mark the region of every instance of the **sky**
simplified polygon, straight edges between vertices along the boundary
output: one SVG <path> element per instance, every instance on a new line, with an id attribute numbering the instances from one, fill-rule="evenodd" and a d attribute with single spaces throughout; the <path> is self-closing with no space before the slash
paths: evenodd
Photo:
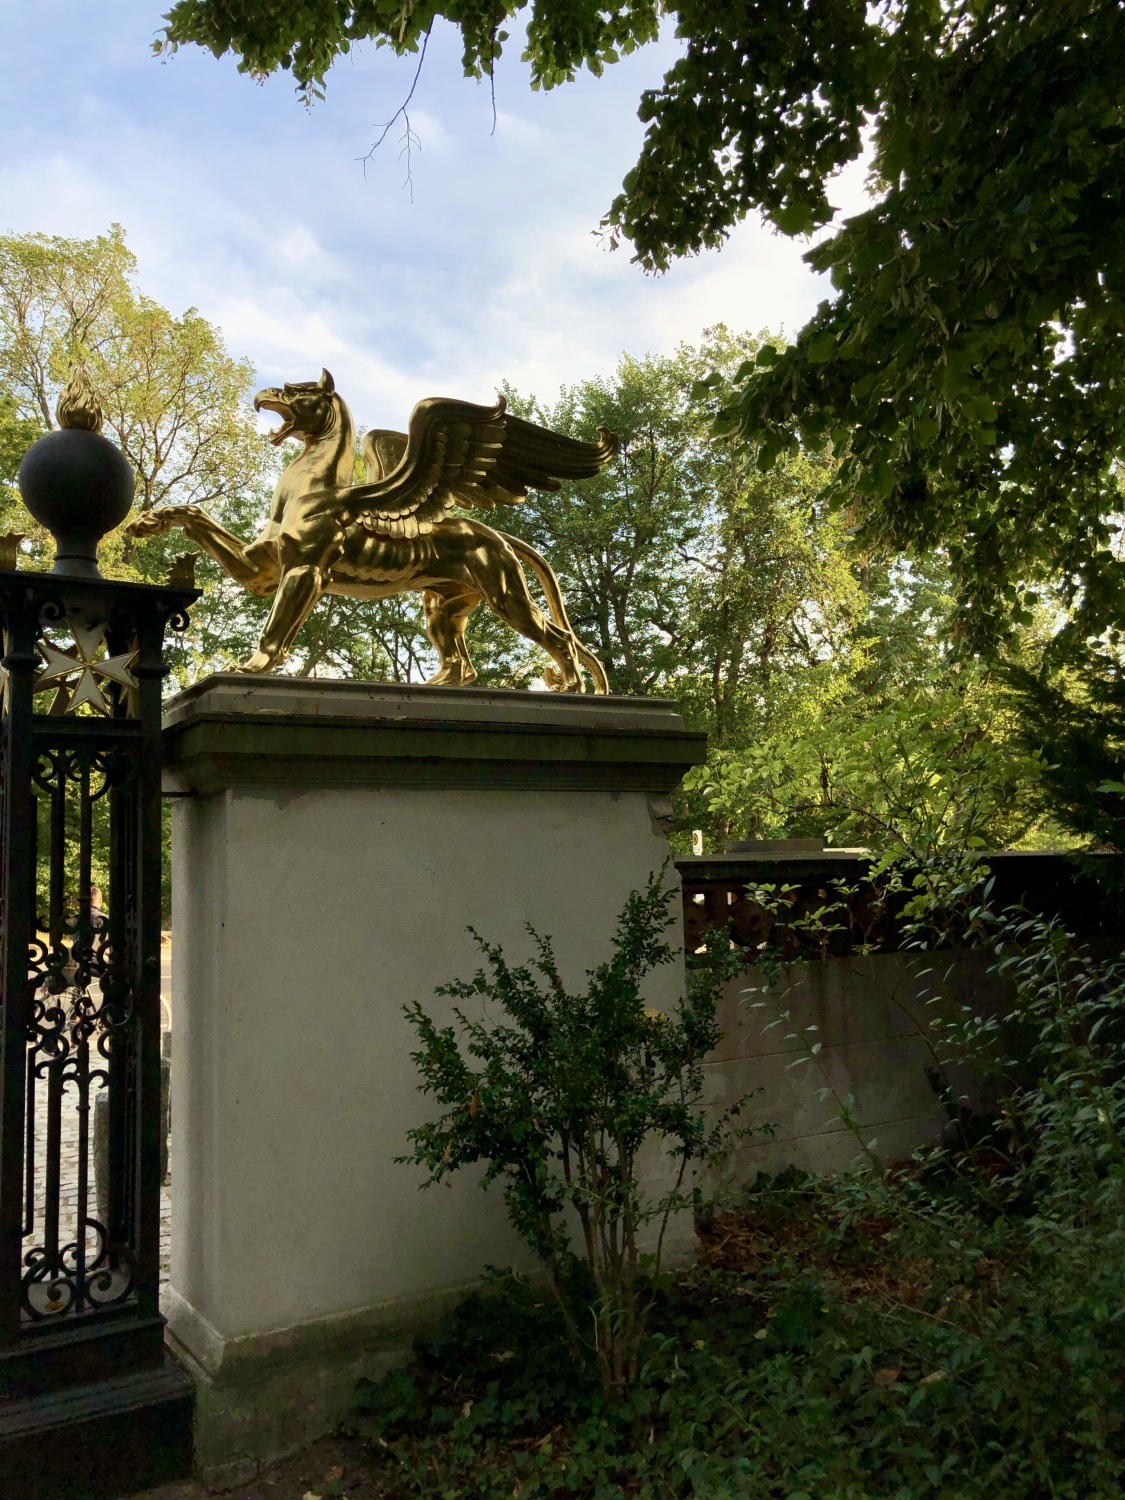
<path id="1" fill-rule="evenodd" d="M 433 394 L 487 401 L 505 378 L 522 392 L 552 400 L 561 385 L 610 373 L 621 355 L 667 354 L 720 320 L 737 331 L 796 330 L 828 291 L 800 260 L 804 246 L 747 221 L 723 250 L 679 263 L 664 277 L 645 276 L 623 249 L 610 253 L 594 232 L 642 142 L 636 112 L 641 90 L 658 83 L 679 45 L 669 36 L 607 70 L 545 94 L 532 92 L 516 47 L 497 67 L 495 130 L 489 89 L 462 77 L 457 33 L 448 25 L 435 32 L 410 109 L 416 138 L 409 188 L 396 127 L 369 161 L 362 160 L 409 90 L 416 65 L 367 44 L 330 72 L 326 100 L 309 110 L 300 105 L 288 74 L 258 84 L 237 72 L 234 60 L 191 49 L 160 59 L 150 49 L 161 22 L 161 0 L 0 0 L 0 55 L 7 57 L 5 103 L 0 110 L 0 231 L 90 237 L 119 221 L 139 262 L 139 288 L 177 313 L 192 305 L 221 328 L 231 353 L 251 359 L 263 384 L 314 378 L 325 365 L 363 425 L 401 427 L 414 401 Z M 862 199 L 861 178 L 854 169 L 840 182 L 835 202 L 852 212 Z"/>

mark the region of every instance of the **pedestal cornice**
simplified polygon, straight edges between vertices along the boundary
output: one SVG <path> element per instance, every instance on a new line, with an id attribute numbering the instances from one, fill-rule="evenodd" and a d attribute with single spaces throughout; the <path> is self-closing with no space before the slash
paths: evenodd
<path id="1" fill-rule="evenodd" d="M 667 793 L 706 755 L 706 734 L 685 730 L 671 700 L 536 693 L 505 689 L 450 688 L 228 673 L 210 676 L 169 701 L 164 714 L 165 779 L 170 790 L 210 795 L 229 787 L 431 786 L 459 789 L 510 787 Z"/>

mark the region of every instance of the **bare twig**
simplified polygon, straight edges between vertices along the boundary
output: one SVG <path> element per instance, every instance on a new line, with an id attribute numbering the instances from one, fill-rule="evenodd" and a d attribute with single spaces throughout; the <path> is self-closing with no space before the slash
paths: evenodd
<path id="1" fill-rule="evenodd" d="M 399 160 L 406 156 L 406 176 L 402 187 L 408 188 L 413 203 L 412 154 L 414 149 L 420 149 L 420 140 L 412 128 L 408 108 L 418 84 L 425 58 L 431 32 L 428 28 L 423 37 L 417 68 L 406 98 L 389 120 L 380 127 L 380 134 L 369 150 L 360 160 L 363 164 L 365 177 L 367 166 L 400 117 L 404 123 L 404 130 L 400 140 Z"/>
<path id="2" fill-rule="evenodd" d="M 497 115 L 495 81 L 496 43 L 498 24 L 495 14 L 495 7 L 493 7 L 493 17 L 489 40 L 489 67 L 488 67 L 492 116 L 492 126 L 491 135 L 495 136 L 497 125 Z"/>

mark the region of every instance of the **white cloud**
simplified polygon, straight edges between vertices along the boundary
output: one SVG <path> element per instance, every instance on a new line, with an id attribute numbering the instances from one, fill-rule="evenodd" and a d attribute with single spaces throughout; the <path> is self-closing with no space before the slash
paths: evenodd
<path id="1" fill-rule="evenodd" d="M 120 220 L 139 259 L 142 288 L 177 311 L 191 304 L 222 327 L 232 352 L 250 356 L 264 381 L 310 378 L 325 364 L 367 424 L 402 424 L 414 399 L 439 392 L 485 398 L 503 378 L 549 397 L 560 385 L 609 370 L 622 352 L 666 352 L 720 320 L 735 328 L 798 327 L 826 291 L 801 262 L 802 248 L 751 222 L 740 227 L 725 250 L 679 263 L 663 278 L 645 277 L 622 250 L 610 255 L 592 234 L 642 139 L 635 113 L 640 90 L 658 79 L 675 50 L 665 43 L 548 95 L 531 93 L 523 69 L 506 60 L 498 75 L 496 130 L 488 91 L 463 79 L 453 36 L 436 34 L 410 112 L 422 149 L 413 156 L 414 203 L 404 191 L 395 129 L 364 171 L 359 161 L 373 138 L 372 122 L 392 115 L 410 86 L 414 67 L 369 47 L 332 74 L 326 103 L 306 112 L 295 103 L 288 78 L 256 87 L 229 64 L 189 50 L 161 65 L 146 51 L 160 9 L 149 0 L 126 0 L 108 9 L 73 0 L 55 0 L 56 33 L 67 45 L 45 48 L 33 9 L 9 6 L 0 17 L 0 48 L 23 61 L 9 76 L 7 124 L 0 131 L 0 228 L 89 236 Z M 840 185 L 849 210 L 862 206 L 862 172 Z"/>

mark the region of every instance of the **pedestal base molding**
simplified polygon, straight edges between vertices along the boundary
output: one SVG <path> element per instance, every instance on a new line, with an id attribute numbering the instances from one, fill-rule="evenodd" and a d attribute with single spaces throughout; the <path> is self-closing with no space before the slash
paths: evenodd
<path id="1" fill-rule="evenodd" d="M 399 1299 L 272 1330 L 225 1338 L 184 1298 L 167 1286 L 162 1304 L 168 1317 L 167 1338 L 180 1363 L 190 1374 L 196 1391 L 195 1462 L 197 1475 L 210 1487 L 250 1483 L 260 1465 L 277 1460 L 338 1425 L 354 1407 L 357 1383 L 361 1378 L 376 1379 L 409 1360 L 416 1334 L 435 1323 L 479 1283 L 475 1280 L 412 1299 Z"/>

